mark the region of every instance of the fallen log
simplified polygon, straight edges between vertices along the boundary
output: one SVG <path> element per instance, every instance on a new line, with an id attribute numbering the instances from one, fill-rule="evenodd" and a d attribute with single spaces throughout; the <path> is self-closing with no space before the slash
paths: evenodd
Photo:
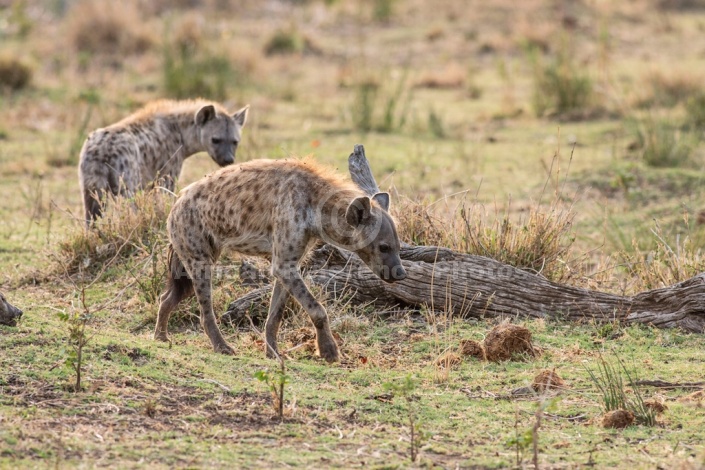
<path id="1" fill-rule="evenodd" d="M 460 253 L 441 247 L 403 245 L 400 255 L 408 277 L 391 285 L 385 284 L 372 273 L 356 255 L 329 245 L 325 245 L 313 252 L 304 270 L 308 282 L 319 287 L 332 298 L 349 297 L 353 303 L 372 303 L 379 309 L 401 307 L 424 308 L 436 312 L 446 312 L 461 317 L 490 318 L 501 316 L 607 322 L 650 324 L 662 328 L 679 327 L 692 332 L 705 333 L 705 272 L 673 286 L 652 290 L 629 297 L 564 285 L 552 282 L 539 275 L 516 268 L 485 257 Z M 246 316 L 265 316 L 272 285 L 265 285 L 233 301 L 224 316 L 225 321 L 238 322 Z M 352 180 L 370 195 L 378 190 L 362 147 L 358 144 L 348 160 Z"/>

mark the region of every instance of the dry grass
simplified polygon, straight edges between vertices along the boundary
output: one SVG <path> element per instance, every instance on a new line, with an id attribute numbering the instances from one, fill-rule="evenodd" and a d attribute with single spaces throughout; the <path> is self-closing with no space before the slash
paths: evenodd
<path id="1" fill-rule="evenodd" d="M 669 69 L 667 72 L 661 69 L 657 69 L 648 74 L 644 79 L 644 91 L 642 95 L 638 97 L 635 105 L 641 107 L 652 107 L 656 106 L 671 107 L 675 106 L 686 101 L 690 98 L 702 93 L 704 89 L 702 76 L 687 69 Z"/>
<path id="2" fill-rule="evenodd" d="M 118 2 L 106 2 L 99 0 L 82 0 L 72 6 L 68 14 L 67 34 L 70 42 L 77 51 L 95 54 L 115 54 L 126 55 L 144 53 L 154 44 L 154 40 L 145 27 L 142 18 L 142 14 L 133 1 Z"/>
<path id="3" fill-rule="evenodd" d="M 167 245 L 166 232 L 166 220 L 173 201 L 173 196 L 158 190 L 139 193 L 132 198 L 119 198 L 108 202 L 104 217 L 96 222 L 94 227 L 86 229 L 82 220 L 77 220 L 71 232 L 59 243 L 57 258 L 59 264 L 58 269 L 73 273 L 79 271 L 96 271 L 99 267 L 103 271 L 115 261 L 137 253 L 151 256 L 155 250 L 163 249 Z"/>

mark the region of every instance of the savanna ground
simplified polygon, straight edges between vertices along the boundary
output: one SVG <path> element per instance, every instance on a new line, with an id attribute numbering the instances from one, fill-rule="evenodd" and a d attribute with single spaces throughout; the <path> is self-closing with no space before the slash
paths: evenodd
<path id="1" fill-rule="evenodd" d="M 379 467 L 498 468 L 532 466 L 532 447 L 526 433 L 541 415 L 537 454 L 543 468 L 702 468 L 705 463 L 705 409 L 688 389 L 639 391 L 668 405 L 654 426 L 634 425 L 620 431 L 601 427 L 602 398 L 590 376 L 601 358 L 622 362 L 640 378 L 684 382 L 703 380 L 704 340 L 700 335 L 640 326 L 512 320 L 530 329 L 541 355 L 496 364 L 467 359 L 446 369 L 436 361 L 464 339 L 482 339 L 494 322 L 415 312 L 381 312 L 326 298 L 345 360 L 329 367 L 311 353 L 309 323 L 295 305 L 280 338 L 289 353 L 283 422 L 277 418 L 268 386 L 254 377 L 258 371 L 276 372 L 277 364 L 264 358 L 261 339 L 252 327 L 221 326 L 239 356 L 215 356 L 198 326 L 196 303 L 185 304 L 172 323 L 172 346 L 155 343 L 150 337 L 164 275 L 164 220 L 170 197 L 141 196 L 114 209 L 95 233 L 83 233 L 75 163 L 88 131 L 115 121 L 150 100 L 163 97 L 212 97 L 235 107 L 248 103 L 253 106 L 237 159 L 311 154 L 343 171 L 354 143 L 363 143 L 382 188 L 392 188 L 403 239 L 489 255 L 562 282 L 626 294 L 677 282 L 702 271 L 705 92 L 705 4 L 697 0 L 467 2 L 458 0 L 260 1 L 179 0 L 126 2 L 5 0 L 0 1 L 0 288 L 26 313 L 17 327 L 0 327 L 0 467 Z M 556 369 L 568 386 L 559 396 L 511 395 L 513 389 L 529 385 L 540 369 Z M 81 392 L 73 391 L 71 326 L 86 318 Z M 237 256 L 223 261 L 235 266 L 216 281 L 217 310 L 247 290 L 237 280 Z M 216 168 L 206 155 L 187 161 L 181 187 Z M 410 464 L 408 412 L 416 414 L 423 436 L 418 462 Z M 401 384 L 411 375 L 414 385 L 407 399 L 384 384 Z"/>

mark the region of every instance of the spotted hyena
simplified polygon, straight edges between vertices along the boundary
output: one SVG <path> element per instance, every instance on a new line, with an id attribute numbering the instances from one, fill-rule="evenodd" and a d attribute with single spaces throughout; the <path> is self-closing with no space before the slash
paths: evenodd
<path id="1" fill-rule="evenodd" d="M 22 316 L 23 312 L 18 308 L 9 303 L 5 297 L 1 292 L 0 295 L 0 324 L 4 325 L 15 326 L 18 319 Z"/>
<path id="2" fill-rule="evenodd" d="M 246 121 L 249 107 L 244 107 L 232 115 L 217 103 L 201 100 L 175 101 L 161 100 L 150 104 L 135 113 L 112 125 L 92 132 L 84 144 L 80 154 L 79 175 L 86 221 L 90 222 L 101 215 L 103 198 L 107 195 L 128 195 L 157 183 L 173 191 L 175 181 L 180 174 L 184 160 L 195 153 L 206 151 L 219 166 L 231 165 L 235 160 L 235 153 L 241 137 L 241 130 Z"/>
<path id="3" fill-rule="evenodd" d="M 407 277 L 399 256 L 400 245 L 394 222 L 388 213 L 390 198 L 388 193 L 377 193 L 370 199 L 356 186 L 309 160 L 283 160 L 257 160 L 221 169 L 184 189 L 173 207 L 168 220 L 170 273 L 166 291 L 162 296 L 155 331 L 155 339 L 166 341 L 169 316 L 181 300 L 195 294 L 200 305 L 202 326 L 216 351 L 227 354 L 235 353 L 219 331 L 213 311 L 211 293 L 211 275 L 222 248 L 230 248 L 243 254 L 271 257 L 274 285 L 265 331 L 267 355 L 273 358 L 277 353 L 276 338 L 287 299 L 292 295 L 308 313 L 316 329 L 317 347 L 320 356 L 331 362 L 338 360 L 338 348 L 332 336 L 326 311 L 307 288 L 298 270 L 299 262 L 318 239 L 355 252 L 377 276 L 389 283 Z"/>

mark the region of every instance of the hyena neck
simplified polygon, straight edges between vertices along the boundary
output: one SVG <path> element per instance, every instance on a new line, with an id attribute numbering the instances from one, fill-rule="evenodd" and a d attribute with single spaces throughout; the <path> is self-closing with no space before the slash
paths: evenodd
<path id="1" fill-rule="evenodd" d="M 194 122 L 194 112 L 189 111 L 165 116 L 165 119 L 171 128 L 179 134 L 178 144 L 181 148 L 181 154 L 184 159 L 196 153 L 201 152 L 206 150 L 201 142 L 199 130 Z"/>
<path id="2" fill-rule="evenodd" d="M 364 195 L 362 191 L 350 188 L 335 189 L 331 194 L 320 194 L 312 200 L 313 220 L 315 229 L 319 238 L 338 247 L 345 249 L 355 244 L 356 238 L 356 231 L 346 222 L 346 211 L 350 203 L 357 197 Z"/>

